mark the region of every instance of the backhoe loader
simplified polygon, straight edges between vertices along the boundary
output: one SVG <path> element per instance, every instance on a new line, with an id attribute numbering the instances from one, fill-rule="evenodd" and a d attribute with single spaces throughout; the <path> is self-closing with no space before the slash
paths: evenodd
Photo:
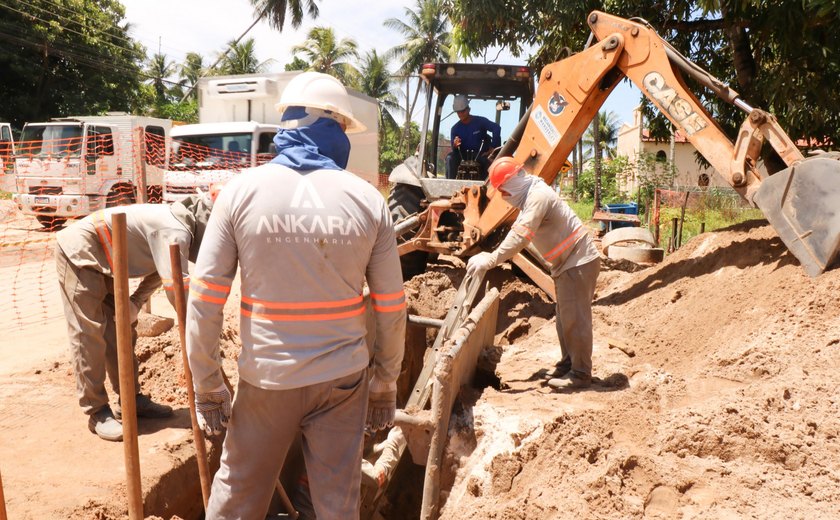
<path id="1" fill-rule="evenodd" d="M 840 240 L 840 154 L 827 153 L 805 158 L 771 113 L 750 106 L 736 92 L 679 53 L 644 21 L 629 20 L 594 10 L 587 19 L 592 31 L 586 50 L 542 68 L 534 101 L 497 156 L 513 156 L 522 162 L 526 170 L 551 184 L 566 161 L 567 157 L 618 82 L 626 77 L 631 80 L 745 200 L 760 209 L 808 274 L 814 278 L 831 266 L 838 254 Z M 421 251 L 465 257 L 492 246 L 518 213 L 483 183 L 462 187 L 450 197 L 429 201 L 426 209 L 397 223 L 398 233 L 402 233 L 400 255 Z M 733 144 L 687 86 L 686 75 L 747 114 Z M 763 178 L 756 166 L 765 139 L 788 168 Z"/>

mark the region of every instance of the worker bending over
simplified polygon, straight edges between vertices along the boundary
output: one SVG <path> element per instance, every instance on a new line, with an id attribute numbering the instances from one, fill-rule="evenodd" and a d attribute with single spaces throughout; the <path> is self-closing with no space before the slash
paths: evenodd
<path id="1" fill-rule="evenodd" d="M 208 434 L 219 434 L 229 421 L 220 467 L 213 481 L 206 519 L 264 519 L 290 445 L 299 431 L 302 435 L 303 453 L 315 511 L 319 519 L 358 519 L 363 438 L 366 423 L 375 431 L 393 424 L 396 401 L 396 383 L 403 355 L 406 313 L 401 273 L 393 227 L 385 199 L 373 186 L 345 170 L 351 148 L 346 132 L 361 131 L 364 127 L 353 116 L 349 96 L 341 82 L 325 74 L 307 72 L 296 76 L 285 89 L 277 108 L 282 114 L 281 128 L 274 139 L 279 155 L 270 163 L 244 172 L 227 183 L 217 202 L 195 268 L 187 314 L 187 350 L 194 381 L 199 423 Z M 242 298 L 240 326 L 242 349 L 238 362 L 240 379 L 233 408 L 220 371 L 219 334 L 222 326 L 223 306 L 239 266 Z M 372 363 L 366 339 L 364 283 L 368 284 L 377 323 Z"/>
<path id="2" fill-rule="evenodd" d="M 548 385 L 557 390 L 580 389 L 590 386 L 592 378 L 592 301 L 600 268 L 600 258 L 591 236 L 571 208 L 540 178 L 526 173 L 521 164 L 511 157 L 501 157 L 490 166 L 489 181 L 507 203 L 521 210 L 510 231 L 497 249 L 491 253 L 483 252 L 469 258 L 467 272 L 481 272 L 486 271 L 512 258 L 531 241 L 551 267 L 550 274 L 554 280 L 556 295 L 556 328 L 560 344 L 561 358 L 549 375 Z"/>
<path id="3" fill-rule="evenodd" d="M 111 218 L 114 213 L 126 213 L 128 277 L 142 279 L 130 298 L 129 311 L 132 328 L 132 346 L 136 341 L 135 325 L 139 309 L 163 283 L 168 299 L 174 304 L 169 247 L 171 243 L 179 243 L 181 250 L 182 275 L 187 276 L 188 259 L 195 259 L 212 204 L 209 193 L 170 205 L 141 204 L 111 208 L 96 212 L 56 233 L 55 258 L 74 366 L 79 404 L 89 417 L 89 429 L 104 440 L 122 441 L 121 410 L 118 403 L 112 410 L 105 386 L 106 372 L 115 393 L 120 394 L 117 355 L 113 271 L 113 255 Z M 139 417 L 156 418 L 172 415 L 171 407 L 153 402 L 148 395 L 137 393 L 136 410 Z M 135 388 L 139 391 L 136 357 L 134 363 Z"/>

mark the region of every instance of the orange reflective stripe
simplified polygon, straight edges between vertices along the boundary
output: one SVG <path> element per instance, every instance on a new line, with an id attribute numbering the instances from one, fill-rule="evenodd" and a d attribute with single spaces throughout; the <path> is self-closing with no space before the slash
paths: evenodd
<path id="1" fill-rule="evenodd" d="M 165 290 L 174 290 L 174 280 L 166 278 L 161 278 Z M 190 287 L 190 282 L 189 277 L 185 277 L 183 280 L 183 287 Z"/>
<path id="2" fill-rule="evenodd" d="M 561 242 L 553 249 L 543 256 L 547 260 L 552 260 L 558 257 L 568 248 L 575 243 L 574 240 L 584 231 L 582 227 L 578 227 L 574 232 Z"/>
<path id="3" fill-rule="evenodd" d="M 514 232 L 529 240 L 533 239 L 534 233 L 529 227 L 519 224 L 513 227 Z"/>
<path id="4" fill-rule="evenodd" d="M 384 306 L 375 304 L 374 303 L 373 307 L 375 311 L 380 312 L 395 312 L 400 310 L 406 307 L 406 302 L 404 301 L 400 303 L 395 305 Z"/>
<path id="5" fill-rule="evenodd" d="M 114 270 L 113 261 L 113 248 L 111 236 L 104 218 L 102 211 L 97 211 L 92 217 L 93 224 L 105 254 L 109 267 L 112 271 Z"/>
<path id="6" fill-rule="evenodd" d="M 194 290 L 189 291 L 190 296 L 206 302 L 218 304 L 223 305 L 226 303 L 226 298 L 222 297 L 215 297 L 203 294 Z M 171 290 L 170 288 L 166 290 Z"/>
<path id="7" fill-rule="evenodd" d="M 295 309 L 304 310 L 342 307 L 361 304 L 364 298 L 360 295 L 355 297 L 343 300 L 320 302 L 275 302 L 263 300 L 259 300 L 243 296 L 241 302 L 253 305 L 258 305 L 270 309 L 280 309 L 291 310 Z"/>
<path id="8" fill-rule="evenodd" d="M 230 286 L 226 286 L 210 283 L 197 278 L 191 280 L 191 284 L 194 285 L 200 286 L 203 288 L 222 293 L 227 294 L 230 292 Z"/>
<path id="9" fill-rule="evenodd" d="M 365 307 L 361 308 L 339 313 L 332 313 L 310 314 L 301 315 L 297 314 L 271 314 L 254 312 L 244 308 L 241 309 L 241 314 L 247 317 L 267 320 L 272 321 L 280 321 L 284 322 L 291 321 L 320 321 L 344 319 L 357 316 L 365 312 Z"/>
<path id="10" fill-rule="evenodd" d="M 404 298 L 405 295 L 403 290 L 392 293 L 383 294 L 373 293 L 371 291 L 371 298 L 375 300 L 390 300 L 400 298 Z"/>

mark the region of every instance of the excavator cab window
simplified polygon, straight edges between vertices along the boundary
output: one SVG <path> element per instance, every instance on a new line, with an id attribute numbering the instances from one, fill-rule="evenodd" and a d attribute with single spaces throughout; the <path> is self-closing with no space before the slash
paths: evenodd
<path id="1" fill-rule="evenodd" d="M 534 94 L 534 81 L 532 73 L 528 67 L 512 65 L 447 63 L 425 64 L 421 73 L 427 85 L 425 124 L 426 133 L 421 132 L 421 142 L 418 150 L 423 162 L 423 171 L 430 177 L 445 178 L 447 156 L 454 151 L 451 141 L 451 128 L 459 120 L 453 109 L 453 99 L 456 94 L 466 95 L 470 103 L 470 115 L 483 117 L 501 126 L 501 140 L 503 144 L 532 102 Z M 487 141 L 481 140 L 477 146 L 459 151 L 459 156 L 464 155 L 463 160 L 469 171 L 460 171 L 459 179 L 476 179 L 475 165 L 470 162 L 492 150 L 489 135 Z"/>

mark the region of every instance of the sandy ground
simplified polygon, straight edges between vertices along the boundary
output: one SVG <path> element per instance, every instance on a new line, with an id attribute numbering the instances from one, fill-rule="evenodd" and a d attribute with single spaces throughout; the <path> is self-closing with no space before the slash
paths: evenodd
<path id="1" fill-rule="evenodd" d="M 440 517 L 474 519 L 643 518 L 840 518 L 840 386 L 835 367 L 840 366 L 840 269 L 810 280 L 768 226 L 758 223 L 698 236 L 659 266 L 633 272 L 624 264 L 602 270 L 595 302 L 594 374 L 600 381 L 589 390 L 572 394 L 554 394 L 541 384 L 542 374 L 558 357 L 552 306 L 541 292 L 504 267 L 489 273 L 490 282 L 503 290 L 496 346 L 481 360 L 498 379 L 496 384 L 467 394 L 451 426 L 444 480 L 447 499 Z M 77 407 L 60 306 L 53 281 L 49 240 L 25 255 L 13 245 L 0 248 L 0 276 L 17 296 L 3 305 L 33 310 L 31 321 L 19 319 L 27 313 L 3 312 L 0 326 L 0 468 L 10 518 L 125 519 L 123 446 L 99 440 L 87 431 L 86 419 Z M 194 465 L 177 333 L 173 330 L 138 342 L 142 388 L 178 410 L 173 420 L 141 423 L 140 450 L 144 492 L 151 504 L 157 480 L 175 467 Z M 463 274 L 460 261 L 444 259 L 407 284 L 411 313 L 443 318 Z M 226 370 L 235 382 L 238 330 L 235 305 L 229 307 L 223 337 Z M 0 229 L 0 243 L 12 244 L 11 236 L 44 238 L 43 234 L 22 224 Z M 388 518 L 413 518 L 409 508 L 396 506 Z M 171 315 L 165 300 L 157 297 L 152 310 Z"/>

